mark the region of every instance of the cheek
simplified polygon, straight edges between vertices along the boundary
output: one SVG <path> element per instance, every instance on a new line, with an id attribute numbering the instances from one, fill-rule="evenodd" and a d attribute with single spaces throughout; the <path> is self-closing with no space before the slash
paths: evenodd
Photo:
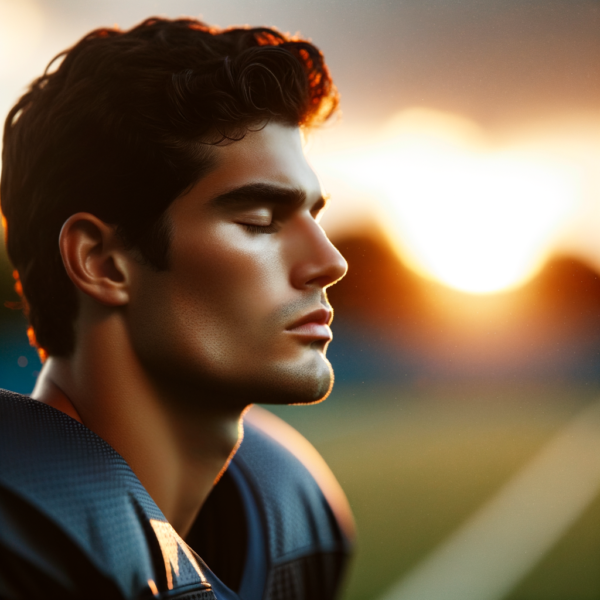
<path id="1" fill-rule="evenodd" d="M 182 304 L 202 310 L 223 318 L 222 326 L 227 327 L 230 323 L 249 326 L 259 324 L 261 315 L 267 315 L 283 298 L 287 284 L 287 278 L 283 261 L 273 244 L 235 244 L 222 239 L 217 239 L 210 243 L 202 244 L 202 248 L 188 249 L 181 255 L 177 268 L 181 274 L 178 278 L 177 287 L 182 294 Z"/>
<path id="2" fill-rule="evenodd" d="M 181 245 L 173 256 L 169 272 L 155 275 L 156 279 L 144 295 L 145 331 L 143 322 L 138 329 L 143 331 L 138 337 L 146 352 L 151 352 L 155 361 L 159 360 L 213 372 L 251 365 L 272 351 L 277 352 L 279 338 L 283 325 L 274 318 L 281 306 L 290 300 L 288 280 L 283 260 L 272 243 L 255 244 L 249 248 L 207 241 L 203 245 Z"/>

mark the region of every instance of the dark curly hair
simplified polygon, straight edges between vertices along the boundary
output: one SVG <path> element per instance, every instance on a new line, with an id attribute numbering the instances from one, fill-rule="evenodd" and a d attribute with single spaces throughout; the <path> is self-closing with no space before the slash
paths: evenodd
<path id="1" fill-rule="evenodd" d="M 88 211 L 115 227 L 127 245 L 138 249 L 144 261 L 157 270 L 167 269 L 170 232 L 165 210 L 211 168 L 209 145 L 224 139 L 240 140 L 251 129 L 273 121 L 307 128 L 324 122 L 337 108 L 338 96 L 321 53 L 313 44 L 267 28 L 237 28 L 218 30 L 196 20 L 150 18 L 128 31 L 102 28 L 91 32 L 71 48 L 56 57 L 11 110 L 5 122 L 0 193 L 8 254 L 17 271 L 17 283 L 30 324 L 30 338 L 43 355 L 68 356 L 74 349 L 73 321 L 77 313 L 77 296 L 63 266 L 58 244 L 60 229 L 69 216 L 80 211 Z"/>

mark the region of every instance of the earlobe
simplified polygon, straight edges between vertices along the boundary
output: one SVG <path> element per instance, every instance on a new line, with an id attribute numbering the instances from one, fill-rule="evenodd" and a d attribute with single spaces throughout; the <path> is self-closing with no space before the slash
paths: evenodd
<path id="1" fill-rule="evenodd" d="M 60 252 L 67 273 L 72 282 L 80 291 L 107 306 L 119 306 L 129 303 L 129 261 L 124 247 L 113 226 L 107 224 L 90 213 L 77 213 L 69 218 L 62 227 L 59 239 Z"/>

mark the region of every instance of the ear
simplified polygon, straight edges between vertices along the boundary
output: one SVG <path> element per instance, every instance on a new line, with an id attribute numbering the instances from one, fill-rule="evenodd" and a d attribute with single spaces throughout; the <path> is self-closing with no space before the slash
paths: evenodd
<path id="1" fill-rule="evenodd" d="M 59 246 L 64 266 L 68 275 L 75 286 L 82 292 L 106 306 L 118 306 L 127 304 L 129 300 L 129 287 L 131 275 L 132 260 L 115 231 L 115 227 L 107 224 L 90 213 L 81 212 L 73 215 L 63 224 L 59 239 Z"/>

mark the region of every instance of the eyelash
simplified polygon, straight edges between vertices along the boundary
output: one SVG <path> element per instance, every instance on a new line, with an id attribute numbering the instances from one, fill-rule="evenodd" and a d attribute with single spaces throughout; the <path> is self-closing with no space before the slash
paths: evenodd
<path id="1" fill-rule="evenodd" d="M 279 228 L 274 222 L 269 225 L 265 226 L 261 226 L 248 224 L 244 224 L 244 226 L 248 231 L 252 233 L 263 234 L 269 234 L 277 232 Z"/>
<path id="2" fill-rule="evenodd" d="M 278 232 L 280 228 L 280 224 L 274 221 L 270 224 L 265 226 L 243 223 L 241 223 L 246 229 L 249 232 L 255 234 L 272 234 Z M 317 211 L 313 214 L 313 219 L 314 217 L 317 222 L 324 211 L 326 207 L 324 206 Z"/>

